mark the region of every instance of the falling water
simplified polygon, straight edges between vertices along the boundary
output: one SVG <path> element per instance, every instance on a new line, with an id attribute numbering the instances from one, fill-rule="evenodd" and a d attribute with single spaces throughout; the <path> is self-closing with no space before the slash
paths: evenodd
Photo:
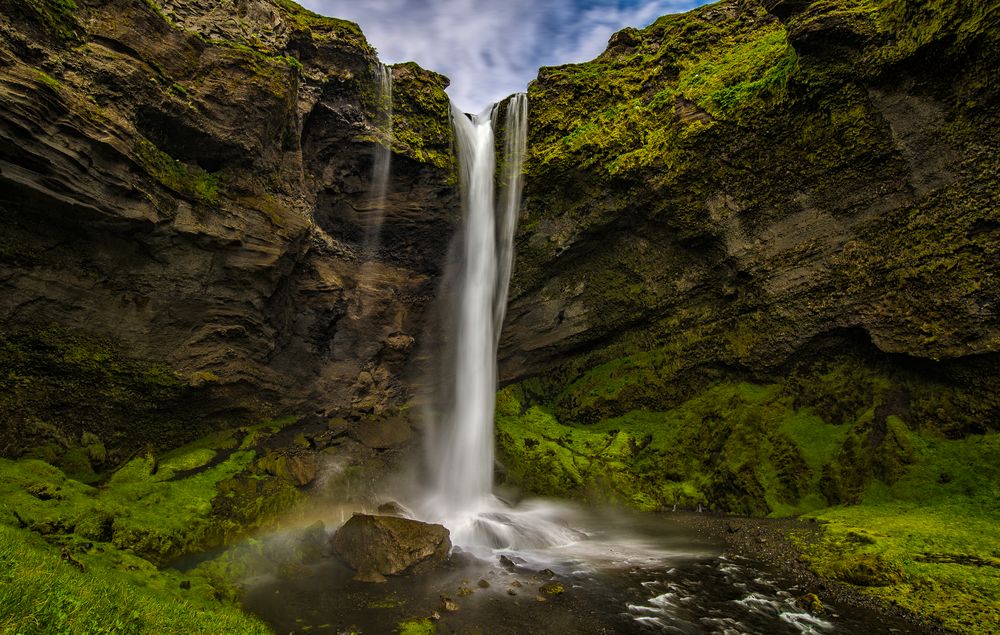
<path id="1" fill-rule="evenodd" d="M 524 180 L 522 168 L 527 144 L 527 93 L 517 93 L 510 98 L 506 107 L 506 124 L 504 128 L 505 141 L 502 167 L 503 171 L 499 190 L 498 207 L 500 214 L 496 221 L 497 243 L 497 263 L 496 294 L 494 300 L 494 335 L 498 342 L 506 309 L 513 259 L 513 240 L 519 214 Z M 492 109 L 491 120 L 494 130 L 499 129 L 500 109 L 499 103 Z"/>
<path id="2" fill-rule="evenodd" d="M 494 456 L 493 420 L 496 385 L 496 350 L 504 314 L 513 253 L 513 236 L 519 211 L 523 181 L 522 166 L 526 148 L 527 96 L 519 93 L 508 100 L 505 110 L 498 105 L 476 116 L 467 115 L 452 107 L 452 117 L 456 136 L 464 215 L 461 260 L 462 268 L 455 311 L 455 355 L 449 374 L 449 405 L 429 450 L 435 478 L 430 499 L 421 506 L 427 518 L 445 524 L 451 531 L 454 544 L 475 550 L 533 548 L 576 541 L 581 534 L 554 521 L 553 509 L 540 504 L 513 509 L 492 495 Z M 504 130 L 500 188 L 494 186 L 496 171 L 494 127 Z"/>
<path id="3" fill-rule="evenodd" d="M 391 167 L 391 150 L 393 135 L 393 88 L 391 67 L 385 64 L 379 64 L 375 69 L 378 106 L 377 126 L 381 137 L 374 147 L 372 171 L 368 207 L 369 216 L 366 220 L 364 245 L 366 252 L 378 247 L 385 211 Z"/>
<path id="4" fill-rule="evenodd" d="M 493 405 L 496 382 L 495 367 L 494 303 L 497 296 L 497 240 L 494 213 L 494 180 L 495 164 L 494 135 L 489 115 L 467 116 L 453 106 L 452 115 L 456 136 L 464 215 L 463 234 L 462 273 L 458 301 L 456 353 L 453 370 L 452 403 L 444 428 L 448 437 L 441 439 L 443 454 L 437 466 L 436 493 L 451 510 L 471 510 L 490 494 L 492 483 L 493 449 Z"/>

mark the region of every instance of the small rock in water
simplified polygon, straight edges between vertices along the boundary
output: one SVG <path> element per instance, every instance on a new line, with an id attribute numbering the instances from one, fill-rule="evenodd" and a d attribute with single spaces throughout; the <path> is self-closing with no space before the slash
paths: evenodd
<path id="1" fill-rule="evenodd" d="M 430 620 L 437 621 L 441 619 L 441 615 L 438 611 L 434 611 L 430 616 Z"/>
<path id="2" fill-rule="evenodd" d="M 508 588 L 507 590 L 507 594 L 511 596 L 515 596 L 517 595 L 517 591 L 516 590 L 512 588 Z"/>
<path id="3" fill-rule="evenodd" d="M 441 595 L 441 602 L 440 609 L 446 612 L 456 612 L 460 609 L 457 603 L 456 603 L 450 598 Z"/>
<path id="4" fill-rule="evenodd" d="M 550 582 L 539 587 L 539 592 L 544 595 L 552 597 L 563 594 L 565 590 L 561 582 Z"/>
<path id="5" fill-rule="evenodd" d="M 458 595 L 461 597 L 465 597 L 475 592 L 472 588 L 466 586 L 462 586 L 458 591 Z"/>
<path id="6" fill-rule="evenodd" d="M 522 584 L 520 581 L 516 580 L 515 580 L 511 582 L 511 586 L 518 587 L 518 588 L 522 586 Z"/>
<path id="7" fill-rule="evenodd" d="M 499 558 L 499 564 L 503 567 L 508 570 L 513 570 L 516 565 L 509 557 L 505 555 L 501 555 Z"/>
<path id="8" fill-rule="evenodd" d="M 544 579 L 550 579 L 555 577 L 555 573 L 550 569 L 546 568 L 538 571 L 537 575 Z"/>
<path id="9" fill-rule="evenodd" d="M 546 602 L 547 600 L 546 598 L 540 595 L 536 595 L 535 598 L 536 602 Z"/>
<path id="10" fill-rule="evenodd" d="M 816 594 L 808 593 L 796 599 L 796 606 L 814 615 L 821 615 L 826 612 L 824 606 Z"/>
<path id="11" fill-rule="evenodd" d="M 490 587 L 490 583 L 484 579 L 480 579 L 477 584 L 480 588 L 488 588 Z"/>

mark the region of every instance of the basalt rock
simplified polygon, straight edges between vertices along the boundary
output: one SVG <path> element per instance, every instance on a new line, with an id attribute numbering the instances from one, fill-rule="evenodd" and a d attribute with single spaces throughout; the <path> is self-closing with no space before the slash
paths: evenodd
<path id="1" fill-rule="evenodd" d="M 500 344 L 499 374 L 506 387 L 497 400 L 499 450 L 511 482 L 539 493 L 619 502 L 648 511 L 677 505 L 752 514 L 787 513 L 800 501 L 857 502 L 870 481 L 896 483 L 924 460 L 909 439 L 918 434 L 956 439 L 1000 430 L 1000 324 L 996 310 L 1000 207 L 1000 97 L 993 73 L 1000 62 L 1000 28 L 988 2 L 816 1 L 732 0 L 661 18 L 647 28 L 614 37 L 607 51 L 591 62 L 542 69 L 531 87 L 526 187 L 507 315 Z M 790 421 L 815 416 L 794 435 Z"/>
<path id="2" fill-rule="evenodd" d="M 393 170 L 378 245 L 371 246 L 372 212 L 368 193 L 374 144 L 381 142 L 374 75 L 378 59 L 355 24 L 315 15 L 285 0 L 207 2 L 203 0 L 47 2 L 0 2 L 0 338 L 44 341 L 40 333 L 55 326 L 70 337 L 98 343 L 103 352 L 87 367 L 60 368 L 73 355 L 23 371 L 21 349 L 3 357 L 0 454 L 15 455 L 49 442 L 66 448 L 87 433 L 121 454 L 147 443 L 176 446 L 223 419 L 303 408 L 327 413 L 337 408 L 377 416 L 409 401 L 428 303 L 433 296 L 457 214 L 451 159 L 446 79 L 411 64 L 394 66 L 396 104 Z M 118 394 L 121 427 L 107 425 L 108 417 L 87 393 Z M 100 376 L 102 365 L 120 358 L 159 374 Z M 67 418 L 60 403 L 83 404 Z"/>
<path id="3" fill-rule="evenodd" d="M 645 30 L 629 33 L 630 51 L 609 50 L 592 62 L 544 69 L 528 91 L 531 102 L 525 209 L 519 227 L 510 306 L 501 344 L 500 371 L 503 382 L 563 369 L 565 382 L 593 364 L 636 351 L 662 351 L 683 370 L 712 365 L 763 373 L 779 368 L 818 338 L 852 328 L 883 352 L 929 360 L 968 359 L 1000 352 L 1000 325 L 993 306 L 1000 291 L 996 275 L 998 168 L 994 128 L 1000 115 L 995 82 L 988 79 L 997 62 L 998 29 L 985 3 L 941 2 L 937 18 L 901 2 L 719 2 L 686 14 L 663 17 Z"/>
<path id="4" fill-rule="evenodd" d="M 448 530 L 442 526 L 395 516 L 378 516 L 363 514 L 356 514 L 335 533 L 331 543 L 336 554 L 357 572 L 359 581 L 377 581 L 381 576 L 417 573 L 446 561 L 452 548 Z"/>

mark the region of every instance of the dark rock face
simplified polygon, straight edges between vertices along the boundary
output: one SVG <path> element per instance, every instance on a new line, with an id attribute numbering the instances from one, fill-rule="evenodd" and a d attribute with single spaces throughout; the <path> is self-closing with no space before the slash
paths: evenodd
<path id="1" fill-rule="evenodd" d="M 358 573 L 358 579 L 365 581 L 376 581 L 382 576 L 417 572 L 422 569 L 447 561 L 451 548 L 449 531 L 441 525 L 425 523 L 396 516 L 376 516 L 356 513 L 334 536 L 331 543 L 336 554 Z"/>
<path id="2" fill-rule="evenodd" d="M 396 67 L 397 127 L 412 135 L 397 142 L 381 242 L 373 254 L 363 251 L 375 125 L 374 52 L 353 23 L 318 17 L 284 0 L 253 0 L 236 3 L 177 0 L 156 4 L 138 0 L 76 3 L 40 2 L 0 4 L 0 334 L 42 329 L 52 325 L 108 343 L 126 357 L 167 367 L 187 390 L 183 401 L 192 406 L 183 436 L 193 437 L 210 424 L 212 413 L 254 414 L 302 408 L 379 416 L 408 401 L 425 319 L 457 214 L 451 175 L 446 79 L 410 65 Z M 5 403 L 0 413 L 7 428 L 24 427 L 26 419 L 58 419 L 42 407 L 16 408 Z M 56 423 L 69 438 L 88 431 L 108 441 L 99 418 Z M 16 440 L 4 439 L 3 454 L 16 455 L 24 448 Z M 143 437 L 132 430 L 113 440 L 118 446 Z"/>
<path id="3" fill-rule="evenodd" d="M 997 316 L 1000 209 L 1000 96 L 994 70 L 1000 63 L 1000 30 L 989 2 L 836 0 L 828 2 L 736 0 L 712 4 L 612 39 L 608 50 L 592 62 L 542 69 L 531 87 L 526 192 L 507 316 L 499 353 L 498 447 L 509 481 L 534 492 L 594 500 L 609 499 L 641 509 L 704 508 L 743 514 L 793 514 L 802 504 L 858 503 L 871 483 L 894 484 L 934 459 L 916 439 L 976 440 L 974 436 L 1000 431 L 1000 321 Z M 969 455 L 970 472 L 993 473 L 980 457 Z"/>
<path id="4" fill-rule="evenodd" d="M 907 3 L 731 2 L 662 18 L 644 31 L 628 34 L 632 53 L 610 49 L 591 63 L 544 69 L 532 87 L 526 210 L 521 221 L 511 300 L 500 352 L 501 378 L 506 382 L 553 371 L 567 384 L 589 367 L 634 353 L 662 351 L 673 382 L 697 368 L 727 369 L 749 376 L 778 372 L 817 342 L 850 330 L 885 353 L 929 360 L 998 360 L 1000 324 L 996 317 L 998 196 L 996 125 L 1000 116 L 995 82 L 986 79 L 997 63 L 997 30 L 984 3 L 943 2 L 938 17 L 912 12 Z"/>

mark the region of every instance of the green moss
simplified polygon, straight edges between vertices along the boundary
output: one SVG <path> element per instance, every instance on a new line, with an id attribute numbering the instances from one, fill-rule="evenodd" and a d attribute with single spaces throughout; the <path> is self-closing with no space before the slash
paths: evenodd
<path id="1" fill-rule="evenodd" d="M 62 90 L 62 84 L 57 80 L 46 73 L 38 69 L 34 69 L 39 80 L 48 87 L 56 91 Z"/>
<path id="2" fill-rule="evenodd" d="M 560 390 L 559 373 L 502 389 L 496 400 L 497 446 L 510 480 L 532 492 L 595 501 L 610 501 L 642 510 L 702 506 L 732 513 L 784 516 L 806 513 L 826 523 L 818 541 L 808 532 L 795 535 L 804 557 L 819 576 L 858 586 L 868 593 L 960 632 L 981 633 L 981 624 L 993 624 L 1000 610 L 1000 542 L 992 528 L 1000 518 L 1000 468 L 994 460 L 1000 450 L 1000 432 L 950 437 L 954 417 L 965 417 L 969 402 L 981 409 L 959 427 L 967 430 L 974 420 L 992 420 L 988 383 L 988 364 L 977 372 L 955 363 L 930 369 L 857 355 L 842 349 L 805 360 L 773 378 L 771 383 L 718 382 L 663 402 L 659 394 L 678 378 L 667 352 L 654 350 L 597 365 Z M 659 409 L 631 409 L 643 404 L 667 404 Z"/>
<path id="3" fill-rule="evenodd" d="M 199 408 L 197 392 L 165 365 L 131 358 L 114 342 L 52 325 L 23 328 L 0 334 L 0 411 L 7 422 L 0 434 L 9 455 L 33 453 L 52 462 L 67 461 L 77 467 L 67 468 L 85 475 L 91 473 L 83 463 L 88 460 L 93 471 L 100 472 L 118 463 L 129 453 L 148 444 L 161 448 L 184 443 L 206 429 L 219 424 L 218 419 L 202 419 L 198 425 L 192 425 L 192 419 Z"/>
<path id="4" fill-rule="evenodd" d="M 432 635 L 437 632 L 436 624 L 428 618 L 412 618 L 400 622 L 396 631 L 402 635 Z"/>
<path id="5" fill-rule="evenodd" d="M 393 65 L 393 129 L 392 148 L 394 152 L 446 170 L 454 169 L 451 145 L 452 139 L 450 103 L 444 90 L 448 84 L 447 78 L 424 69 L 412 62 Z"/>
<path id="6" fill-rule="evenodd" d="M 363 43 L 367 47 L 362 31 L 357 24 L 349 21 L 325 16 L 312 12 L 291 0 L 276 0 L 277 5 L 288 20 L 300 28 L 313 30 L 314 35 L 322 38 L 341 39 L 355 43 Z"/>
<path id="7" fill-rule="evenodd" d="M 968 633 L 988 632 L 982 625 L 999 623 L 1000 615 L 1000 544 L 995 528 L 1000 519 L 995 461 L 982 459 L 1000 447 L 996 434 L 954 442 L 937 442 L 933 448 L 924 448 L 921 464 L 907 477 L 891 487 L 869 487 L 863 505 L 836 508 L 815 512 L 815 517 L 826 523 L 824 538 L 816 544 L 801 544 L 810 566 L 820 575 L 872 588 L 865 591 L 878 598 L 892 601 L 953 631 Z M 942 484 L 941 474 L 947 474 L 953 479 Z"/>
<path id="8" fill-rule="evenodd" d="M 90 487 L 68 476 L 79 477 L 83 469 L 62 471 L 38 460 L 0 461 L 0 513 L 9 521 L 16 516 L 29 527 L 45 535 L 68 535 L 74 533 L 129 550 L 158 564 L 191 552 L 222 544 L 264 524 L 300 500 L 301 494 L 289 479 L 266 478 L 255 462 L 257 445 L 296 419 L 291 418 L 217 433 L 157 457 L 150 451 L 125 463 L 98 487 Z M 85 450 L 74 451 L 75 457 Z"/>
<path id="9" fill-rule="evenodd" d="M 148 633 L 182 632 L 187 633 L 216 633 L 220 632 L 269 633 L 269 629 L 257 619 L 245 614 L 234 605 L 217 602 L 214 590 L 206 581 L 175 573 L 159 571 L 140 559 L 98 546 L 61 548 L 46 543 L 30 532 L 0 524 L 0 606 L 5 607 L 0 617 L 0 631 L 22 633 L 85 632 Z M 182 590 L 179 583 L 184 579 L 190 583 L 190 589 Z"/>
<path id="10" fill-rule="evenodd" d="M 303 68 L 301 63 L 296 57 L 275 51 L 259 42 L 255 42 L 256 46 L 252 46 L 246 43 L 233 41 L 217 38 L 212 38 L 211 43 L 228 49 L 239 54 L 246 60 L 251 61 L 246 65 L 258 75 L 266 75 L 273 74 L 275 70 L 273 66 L 276 62 L 288 66 L 300 72 Z M 282 73 L 279 81 L 287 79 Z M 283 94 L 285 90 L 278 93 Z"/>
<path id="11" fill-rule="evenodd" d="M 49 33 L 66 43 L 75 43 L 79 38 L 79 34 L 82 30 L 75 16 L 77 5 L 73 0 L 25 0 L 19 4 L 18 9 L 26 15 L 33 18 Z"/>
<path id="12" fill-rule="evenodd" d="M 677 89 L 685 98 L 696 103 L 714 116 L 722 116 L 741 107 L 766 108 L 771 100 L 782 97 L 789 76 L 795 67 L 796 57 L 794 50 L 789 46 L 784 30 L 780 25 L 772 23 L 771 30 L 757 34 L 751 39 L 737 41 L 735 45 L 701 57 L 682 68 L 678 81 Z"/>
<path id="13" fill-rule="evenodd" d="M 206 205 L 217 206 L 220 201 L 220 185 L 217 177 L 197 167 L 192 167 L 173 158 L 142 137 L 136 137 L 135 148 L 138 159 L 146 170 L 163 185 L 180 194 L 186 195 Z"/>
<path id="14" fill-rule="evenodd" d="M 792 515 L 870 496 L 876 486 L 893 488 L 895 498 L 942 444 L 935 429 L 916 430 L 924 406 L 914 395 L 962 395 L 965 387 L 930 381 L 905 369 L 872 365 L 853 357 L 832 358 L 822 363 L 805 363 L 775 383 L 756 384 L 727 381 L 711 384 L 686 398 L 667 387 L 676 381 L 675 367 L 667 351 L 654 350 L 597 365 L 560 390 L 531 391 L 522 385 L 508 386 L 497 395 L 496 421 L 499 449 L 512 480 L 535 493 L 615 502 L 646 510 L 681 504 L 741 513 Z M 986 458 L 968 454 L 960 444 L 954 449 L 977 465 Z"/>

